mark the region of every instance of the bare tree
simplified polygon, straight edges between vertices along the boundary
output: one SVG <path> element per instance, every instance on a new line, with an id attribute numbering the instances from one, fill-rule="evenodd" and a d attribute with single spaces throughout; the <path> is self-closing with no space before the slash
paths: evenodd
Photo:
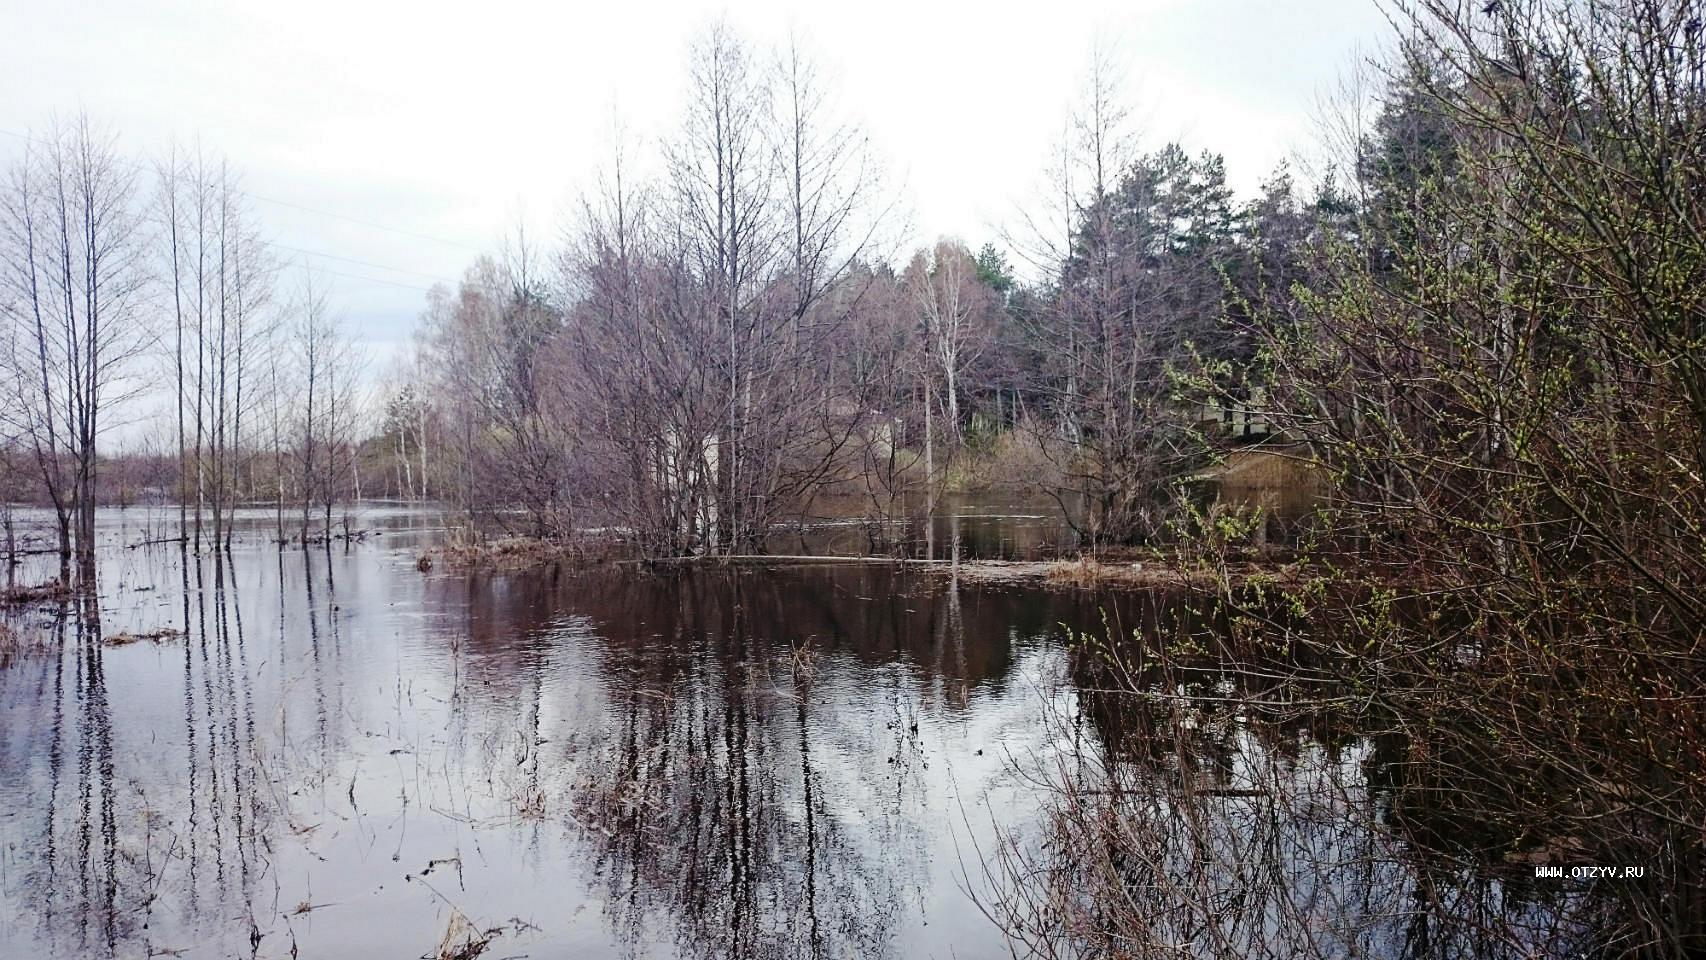
<path id="1" fill-rule="evenodd" d="M 254 389 L 253 366 L 273 325 L 266 319 L 276 268 L 255 229 L 238 181 L 224 160 L 213 161 L 200 152 L 181 159 L 176 149 L 158 167 L 157 211 L 164 225 L 164 271 L 171 285 L 175 333 L 171 347 L 175 390 L 180 472 L 179 499 L 180 537 L 200 551 L 203 538 L 203 511 L 211 507 L 212 543 L 228 547 L 232 533 L 229 516 L 238 498 L 238 482 L 243 462 L 244 388 Z M 192 532 L 187 511 L 193 487 L 195 510 Z M 194 432 L 186 428 L 186 413 Z"/>
<path id="2" fill-rule="evenodd" d="M 446 439 L 453 448 L 461 479 L 454 493 L 473 520 L 486 507 L 520 505 L 527 509 L 535 536 L 563 534 L 570 528 L 571 511 L 565 488 L 568 448 L 562 419 L 546 408 L 553 392 L 550 346 L 561 330 L 561 319 L 537 257 L 523 232 L 519 231 L 502 259 L 482 258 L 467 272 L 455 295 L 437 294 L 428 311 L 425 348 L 434 403 L 454 427 Z M 410 411 L 410 419 L 419 420 L 425 410 Z"/>
<path id="3" fill-rule="evenodd" d="M 638 185 L 622 148 L 598 195 L 584 203 L 584 222 L 565 261 L 566 323 L 560 359 L 563 408 L 572 418 L 585 474 L 577 483 L 619 503 L 656 552 L 760 550 L 771 528 L 832 480 L 866 414 L 836 372 L 830 347 L 859 297 L 847 294 L 848 283 L 868 281 L 871 273 L 853 269 L 882 215 L 868 208 L 877 179 L 858 128 L 839 119 L 820 75 L 795 44 L 769 67 L 725 25 L 717 24 L 701 37 L 691 53 L 688 108 L 681 130 L 665 150 L 665 177 L 655 190 Z"/>
<path id="4" fill-rule="evenodd" d="M 31 142 L 11 172 L 3 204 L 4 278 L 12 293 L 9 310 L 30 334 L 34 348 L 23 416 L 39 472 L 58 519 L 62 566 L 67 568 L 75 551 L 81 578 L 93 583 L 98 442 L 107 421 L 102 415 L 110 403 L 123 399 L 128 365 L 147 343 L 140 312 L 145 278 L 141 220 L 137 206 L 134 168 L 118 154 L 112 136 L 96 129 L 85 116 L 51 129 L 45 140 Z"/>
<path id="5" fill-rule="evenodd" d="M 305 271 L 294 309 L 296 320 L 293 333 L 297 379 L 300 385 L 294 456 L 297 471 L 301 508 L 300 540 L 305 544 L 312 539 L 311 522 L 313 507 L 320 506 L 323 515 L 322 538 L 332 536 L 332 508 L 346 492 L 345 480 L 352 475 L 354 460 L 353 439 L 357 418 L 355 384 L 360 359 L 343 331 L 341 320 L 331 309 L 324 289 L 318 286 L 312 274 Z"/>
<path id="6" fill-rule="evenodd" d="M 923 359 L 926 426 L 924 433 L 926 475 L 934 479 L 937 467 L 935 453 L 935 410 L 939 405 L 944 416 L 943 432 L 955 451 L 963 441 L 961 405 L 962 376 L 992 339 L 993 293 L 977 279 L 975 261 L 960 243 L 941 240 L 932 251 L 917 253 L 903 278 L 919 317 Z"/>

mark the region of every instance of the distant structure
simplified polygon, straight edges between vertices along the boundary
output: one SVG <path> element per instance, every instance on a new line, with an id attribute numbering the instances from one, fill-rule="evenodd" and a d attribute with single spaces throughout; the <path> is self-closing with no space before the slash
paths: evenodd
<path id="1" fill-rule="evenodd" d="M 1212 401 L 1204 404 L 1200 423 L 1207 428 L 1217 424 L 1224 433 L 1238 440 L 1256 440 L 1268 438 L 1272 432 L 1269 421 L 1261 409 L 1266 395 L 1260 388 L 1253 388 L 1249 400 L 1228 402 Z"/>
<path id="2" fill-rule="evenodd" d="M 1325 489 L 1319 464 L 1314 461 L 1307 444 L 1287 437 L 1275 428 L 1264 412 L 1264 393 L 1256 387 L 1247 400 L 1205 403 L 1198 425 L 1206 435 L 1216 431 L 1231 438 L 1233 444 L 1220 463 L 1189 478 L 1216 501 L 1241 508 L 1260 508 L 1267 521 L 1258 533 L 1258 546 L 1295 540 L 1320 503 Z"/>

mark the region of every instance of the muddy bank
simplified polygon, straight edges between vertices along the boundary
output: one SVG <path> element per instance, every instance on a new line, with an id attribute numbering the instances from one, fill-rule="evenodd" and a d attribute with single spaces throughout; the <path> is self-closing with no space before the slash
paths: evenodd
<path id="1" fill-rule="evenodd" d="M 1190 568 L 1165 560 L 1119 561 L 1082 558 L 1074 560 L 1034 561 L 976 561 L 943 570 L 965 582 L 1001 584 L 1007 583 L 1060 588 L 1145 590 L 1175 588 L 1212 589 L 1229 585 L 1243 585 L 1259 579 L 1281 584 L 1297 582 L 1301 569 L 1299 564 L 1257 561 L 1233 564 L 1221 569 Z"/>
<path id="2" fill-rule="evenodd" d="M 1302 568 L 1296 561 L 1262 560 L 1235 563 L 1216 569 L 1189 567 L 1171 558 L 1140 560 L 1082 557 L 1076 559 L 1032 561 L 925 559 L 870 556 L 739 555 L 722 557 L 677 557 L 638 561 L 624 561 L 624 565 L 665 569 L 746 567 L 770 569 L 824 565 L 856 565 L 901 567 L 966 583 L 1009 584 L 1058 588 L 1145 590 L 1176 588 L 1212 589 L 1219 586 L 1247 584 L 1258 579 L 1280 584 L 1298 581 Z"/>
<path id="3" fill-rule="evenodd" d="M 607 562 L 621 552 L 621 545 L 613 540 L 588 538 L 564 541 L 529 537 L 506 537 L 475 542 L 452 542 L 433 547 L 419 554 L 415 564 L 420 571 L 427 571 L 439 567 L 458 570 L 477 569 L 505 571 L 533 569 L 559 563 L 591 566 Z"/>
<path id="4" fill-rule="evenodd" d="M 1277 554 L 1210 568 L 1136 549 L 1113 549 L 1069 559 L 1034 560 L 913 558 L 878 555 L 809 554 L 761 554 L 633 558 L 619 541 L 558 541 L 518 537 L 473 544 L 441 545 L 418 556 L 417 567 L 424 572 L 435 568 L 521 571 L 558 564 L 587 568 L 608 564 L 637 569 L 657 570 L 750 568 L 773 569 L 820 566 L 889 566 L 981 584 L 1019 584 L 1055 588 L 1148 590 L 1174 588 L 1210 589 L 1260 580 L 1283 584 L 1298 581 L 1302 567 L 1294 557 Z"/>
<path id="5" fill-rule="evenodd" d="M 0 608 L 12 608 L 25 607 L 68 599 L 73 591 L 61 580 L 54 579 L 36 584 L 16 584 L 0 590 Z"/>

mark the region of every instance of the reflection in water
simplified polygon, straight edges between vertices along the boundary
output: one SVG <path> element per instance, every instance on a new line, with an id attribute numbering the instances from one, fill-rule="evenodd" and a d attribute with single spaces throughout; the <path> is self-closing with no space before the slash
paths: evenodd
<path id="1" fill-rule="evenodd" d="M 79 947 L 88 947 L 90 935 L 98 936 L 109 947 L 117 941 L 116 904 L 118 881 L 113 793 L 112 732 L 102 653 L 98 639 L 99 621 L 61 608 L 54 627 L 60 638 L 60 655 L 54 658 L 54 721 L 52 730 L 50 803 L 46 811 L 49 886 L 75 892 L 75 898 L 62 906 L 58 914 L 79 925 Z M 76 717 L 71 733 L 75 756 L 71 770 L 72 787 L 62 796 L 62 777 L 65 752 L 67 695 L 64 685 L 67 658 L 71 661 L 72 688 L 69 692 L 69 707 Z M 74 846 L 68 851 L 64 842 L 55 842 L 60 835 L 72 839 Z M 98 925 L 84 925 L 89 917 L 98 919 Z"/>
<path id="2" fill-rule="evenodd" d="M 1555 852 L 1575 845 L 1581 819 L 1510 821 L 1508 804 L 1483 786 L 1511 776 L 1447 754 L 1465 733 L 1392 715 L 1370 693 L 1306 650 L 1240 649 L 1218 644 L 1105 642 L 1091 636 L 1074 646 L 1069 681 L 1076 693 L 1047 724 L 1074 737 L 1071 748 L 1037 764 L 1037 776 L 1055 792 L 1040 831 L 1016 831 L 1000 846 L 1001 873 L 1008 883 L 991 902 L 1031 955 L 1225 958 L 1658 956 L 1675 955 L 1669 944 L 1635 942 L 1621 935 L 1633 911 L 1653 916 L 1670 896 L 1653 879 L 1666 865 L 1648 862 L 1646 878 L 1601 884 L 1535 878 L 1535 863 L 1571 863 Z M 1201 637 L 1207 625 L 1192 605 L 1181 602 L 1156 607 L 1143 632 L 1149 638 Z"/>
<path id="3" fill-rule="evenodd" d="M 8 799 L 6 912 L 0 918 L 44 944 L 52 956 L 115 953 L 137 941 L 146 942 L 161 901 L 175 902 L 191 914 L 206 907 L 211 887 L 214 909 L 229 908 L 234 887 L 242 890 L 255 859 L 252 733 L 240 639 L 232 640 L 232 605 L 218 570 L 212 589 L 184 592 L 180 696 L 181 727 L 159 726 L 130 709 L 138 700 L 131 672 L 111 666 L 128 662 L 131 651 L 108 647 L 104 640 L 102 611 L 93 600 L 47 612 L 57 643 L 49 655 L 14 664 L 0 679 L 7 714 L 5 759 L 8 784 L 19 792 Z M 183 730 L 182 753 L 165 764 L 160 734 Z M 33 818 L 40 843 L 27 845 Z M 170 665 L 162 649 L 158 665 Z M 166 773 L 182 769 L 182 780 Z"/>
<path id="4" fill-rule="evenodd" d="M 881 519 L 869 516 L 870 503 L 860 498 L 823 498 L 813 504 L 820 514 L 770 537 L 770 553 L 901 556 L 917 558 L 950 559 L 954 552 L 967 559 L 1034 560 L 1075 553 L 1078 543 L 1071 526 L 1060 517 L 1060 505 L 1047 501 L 972 498 L 960 494 L 937 498 L 934 513 L 927 513 L 924 498 L 896 505 L 901 508 L 896 516 Z"/>
<path id="5" fill-rule="evenodd" d="M 1157 930 L 1234 955 L 1268 930 L 1306 930 L 1321 953 L 1428 956 L 1515 953 L 1469 934 L 1516 917 L 1535 934 L 1516 945 L 1546 951 L 1539 932 L 1559 930 L 1560 906 L 1460 860 L 1424 857 L 1392 826 L 1399 809 L 1379 772 L 1403 766 L 1404 746 L 1362 734 L 1353 719 L 1296 712 L 1252 723 L 1244 705 L 1294 694 L 1213 675 L 1138 684 L 1177 692 L 1137 710 L 1099 692 L 1112 685 L 1061 644 L 1062 625 L 1100 635 L 1161 634 L 1169 601 L 963 586 L 952 562 L 942 577 L 875 565 L 644 573 L 629 567 L 502 574 L 416 571 L 413 557 L 437 534 L 420 514 L 376 512 L 380 543 L 279 551 L 265 541 L 268 516 L 228 554 L 193 556 L 175 547 L 102 551 L 103 604 L 41 615 L 58 646 L 0 670 L 0 957 L 413 957 L 433 951 L 454 909 L 497 936 L 491 956 L 794 958 L 1010 957 L 1010 944 L 978 907 L 996 899 L 981 858 L 1016 849 L 1068 868 L 1029 889 L 1037 897 L 1082 895 L 1083 869 L 1115 870 Z M 1076 776 L 1137 805 L 1123 845 L 1089 850 L 1033 774 L 1077 762 Z M 929 549 L 951 560 L 1029 535 L 950 517 L 928 534 Z M 102 636 L 164 627 L 182 636 L 112 647 Z"/>
<path id="6" fill-rule="evenodd" d="M 1003 938 L 963 893 L 959 845 L 987 835 L 992 817 L 1023 818 L 1025 807 L 1001 776 L 1003 750 L 1039 750 L 1033 679 L 1057 653 L 1047 639 L 1058 622 L 1096 615 L 1087 599 L 945 589 L 939 582 L 883 568 L 642 574 L 628 569 L 421 575 L 411 560 L 433 534 L 406 517 L 388 527 L 389 545 L 277 551 L 261 537 L 199 558 L 175 546 L 102 552 L 102 604 L 39 615 L 58 638 L 54 654 L 17 659 L 0 674 L 0 956 L 361 956 L 430 951 L 456 908 L 534 955 L 738 957 L 1004 956 Z M 176 635 L 114 647 L 105 636 L 170 627 Z"/>
<path id="7" fill-rule="evenodd" d="M 866 824 L 841 821 L 825 802 L 812 750 L 811 686 L 803 667 L 777 657 L 773 648 L 757 649 L 747 622 L 750 599 L 738 583 L 703 609 L 685 608 L 685 635 L 716 637 L 617 693 L 609 731 L 582 753 L 575 811 L 593 830 L 599 867 L 618 926 L 633 941 L 673 921 L 676 947 L 685 957 L 883 957 L 891 946 L 901 888 L 910 878 L 905 856 L 887 856 L 854 833 L 880 825 L 879 809 Z"/>

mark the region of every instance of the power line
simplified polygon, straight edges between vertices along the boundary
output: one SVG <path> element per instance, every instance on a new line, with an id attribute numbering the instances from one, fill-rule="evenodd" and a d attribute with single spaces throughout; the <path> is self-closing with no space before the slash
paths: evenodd
<path id="1" fill-rule="evenodd" d="M 236 191 L 253 200 L 299 210 L 368 227 L 418 239 L 435 242 L 479 253 L 481 248 L 457 241 L 450 240 L 400 228 L 391 227 L 340 214 L 286 201 L 264 197 L 244 191 Z"/>
<path id="2" fill-rule="evenodd" d="M 287 251 L 298 256 L 280 256 L 281 261 L 299 260 L 301 255 L 305 255 L 416 276 L 454 287 L 460 283 L 435 274 L 425 273 L 289 245 L 256 236 L 251 242 L 280 251 Z M 429 294 L 433 288 L 417 284 L 333 270 L 325 267 L 315 267 L 317 271 L 326 274 L 403 288 Z M 164 228 L 167 224 L 151 215 L 146 217 L 157 228 Z"/>
<path id="3" fill-rule="evenodd" d="M 424 293 L 431 293 L 431 288 L 378 278 L 342 272 L 320 267 L 315 272 L 341 277 L 397 287 Z"/>
<path id="4" fill-rule="evenodd" d="M 448 284 L 453 286 L 458 282 L 438 275 L 385 265 L 310 249 L 297 247 L 265 239 L 264 243 L 276 249 L 314 256 L 392 272 L 414 276 L 440 283 Z"/>

